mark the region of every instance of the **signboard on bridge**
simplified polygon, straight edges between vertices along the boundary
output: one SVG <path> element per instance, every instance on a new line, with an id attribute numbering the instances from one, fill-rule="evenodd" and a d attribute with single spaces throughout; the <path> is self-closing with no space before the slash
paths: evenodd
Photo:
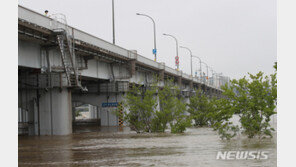
<path id="1" fill-rule="evenodd" d="M 102 107 L 117 107 L 118 106 L 118 102 L 112 102 L 108 103 L 102 103 Z"/>

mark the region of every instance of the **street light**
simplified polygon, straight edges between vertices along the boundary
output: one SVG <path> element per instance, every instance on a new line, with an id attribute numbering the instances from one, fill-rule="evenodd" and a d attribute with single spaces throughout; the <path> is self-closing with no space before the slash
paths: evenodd
<path id="1" fill-rule="evenodd" d="M 155 22 L 153 18 L 145 14 L 136 13 L 136 15 L 147 17 L 151 19 L 153 23 L 154 35 L 154 47 L 153 51 L 154 57 L 154 61 L 158 60 L 157 59 L 157 55 L 156 57 L 157 54 L 156 45 L 156 29 Z"/>
<path id="2" fill-rule="evenodd" d="M 216 80 L 215 87 L 218 88 L 219 88 L 220 80 L 220 75 L 223 73 L 218 73 L 215 71 L 214 70 L 215 80 Z"/>
<path id="3" fill-rule="evenodd" d="M 172 35 L 163 33 L 163 35 L 168 36 L 169 36 L 175 39 L 176 45 L 176 58 L 175 56 L 176 62 L 177 70 L 179 70 L 179 62 L 178 49 L 178 42 L 177 38 Z"/>
<path id="4" fill-rule="evenodd" d="M 115 18 L 114 13 L 114 0 L 112 0 L 112 20 L 113 34 L 113 44 L 115 44 L 115 21 L 114 16 Z"/>
<path id="5" fill-rule="evenodd" d="M 210 69 L 212 74 L 212 84 L 211 84 L 213 87 L 214 83 L 214 78 L 213 71 L 214 71 L 212 67 L 209 66 Z"/>
<path id="6" fill-rule="evenodd" d="M 202 62 L 202 63 L 206 65 L 207 69 L 207 78 L 208 76 L 208 65 L 206 63 Z"/>
<path id="7" fill-rule="evenodd" d="M 187 50 L 190 52 L 191 62 L 191 76 L 193 76 L 192 65 L 192 56 L 193 58 L 192 52 L 189 48 L 181 46 L 179 47 Z"/>
<path id="8" fill-rule="evenodd" d="M 199 72 L 200 70 L 200 80 L 201 82 L 202 72 L 202 67 L 201 63 L 202 63 L 201 59 L 198 57 L 193 55 L 192 57 L 200 59 L 199 60 L 200 68 Z"/>

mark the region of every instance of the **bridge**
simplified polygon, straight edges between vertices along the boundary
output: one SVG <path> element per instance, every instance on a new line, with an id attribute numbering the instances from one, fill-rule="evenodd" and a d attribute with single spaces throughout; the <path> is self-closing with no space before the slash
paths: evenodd
<path id="1" fill-rule="evenodd" d="M 136 51 L 128 50 L 110 43 L 92 35 L 77 29 L 68 25 L 65 16 L 61 14 L 54 14 L 49 17 L 36 12 L 19 5 L 18 10 L 18 94 L 19 121 L 27 123 L 29 135 L 66 135 L 72 133 L 72 123 L 75 119 L 75 107 L 85 104 L 90 104 L 96 107 L 96 114 L 91 114 L 101 120 L 101 126 L 118 126 L 118 118 L 110 112 L 117 107 L 112 105 L 120 102 L 132 83 L 140 84 L 145 86 L 150 84 L 153 80 L 155 75 L 159 75 L 159 86 L 163 85 L 167 78 L 173 78 L 175 84 L 179 86 L 184 97 L 189 103 L 189 97 L 194 94 L 194 90 L 200 88 L 204 92 L 210 96 L 220 96 L 222 91 L 215 83 L 214 77 L 210 83 L 203 78 L 192 76 L 167 66 L 164 63 L 156 62 L 138 54 Z"/>

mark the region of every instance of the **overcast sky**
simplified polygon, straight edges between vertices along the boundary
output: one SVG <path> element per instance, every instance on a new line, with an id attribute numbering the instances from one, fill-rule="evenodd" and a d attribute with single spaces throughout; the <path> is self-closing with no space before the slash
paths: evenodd
<path id="1" fill-rule="evenodd" d="M 173 39 L 162 35 L 164 33 L 172 34 L 178 38 L 179 44 L 190 48 L 195 56 L 199 57 L 217 72 L 221 72 L 225 75 L 234 78 L 242 77 L 248 73 L 246 72 L 255 73 L 262 71 L 268 74 L 273 72 L 273 64 L 276 60 L 276 41 L 277 36 L 276 31 L 277 20 L 276 7 L 276 0 L 115 0 L 115 15 L 116 37 L 116 44 L 127 49 L 137 50 L 139 54 L 148 58 L 153 59 L 154 57 L 152 53 L 153 45 L 153 27 L 150 19 L 136 15 L 137 12 L 147 14 L 154 18 L 156 25 L 158 57 L 158 61 L 175 68 L 175 60 L 176 52 L 175 43 Z M 47 9 L 49 14 L 58 13 L 62 13 L 66 15 L 68 24 L 98 37 L 107 41 L 112 42 L 112 0 L 20 0 L 19 4 L 41 13 Z M 179 48 L 180 68 L 183 72 L 190 74 L 190 58 L 189 53 L 185 50 Z M 194 59 L 193 70 L 199 69 L 198 59 Z"/>

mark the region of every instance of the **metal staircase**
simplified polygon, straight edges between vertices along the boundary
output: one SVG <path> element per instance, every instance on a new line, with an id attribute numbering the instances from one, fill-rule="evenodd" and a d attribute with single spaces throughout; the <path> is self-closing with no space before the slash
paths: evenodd
<path id="1" fill-rule="evenodd" d="M 61 52 L 62 66 L 63 64 L 65 74 L 67 79 L 68 87 L 77 87 L 86 92 L 86 88 L 83 88 L 79 79 L 79 72 L 78 67 L 76 63 L 76 59 L 74 47 L 74 38 L 69 35 L 68 28 L 65 15 L 61 14 L 56 14 L 50 17 L 54 18 L 53 19 L 53 23 L 52 24 L 54 33 L 56 34 L 58 45 Z"/>

